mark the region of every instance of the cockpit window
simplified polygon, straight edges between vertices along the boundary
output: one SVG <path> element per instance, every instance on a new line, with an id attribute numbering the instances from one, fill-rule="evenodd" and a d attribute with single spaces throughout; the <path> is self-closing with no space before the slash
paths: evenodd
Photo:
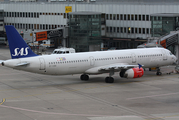
<path id="1" fill-rule="evenodd" d="M 53 54 L 56 54 L 57 52 L 58 51 L 54 51 Z"/>
<path id="2" fill-rule="evenodd" d="M 63 51 L 58 51 L 57 55 L 58 54 L 63 54 Z"/>
<path id="3" fill-rule="evenodd" d="M 171 51 L 170 54 L 171 55 L 172 55 Z"/>

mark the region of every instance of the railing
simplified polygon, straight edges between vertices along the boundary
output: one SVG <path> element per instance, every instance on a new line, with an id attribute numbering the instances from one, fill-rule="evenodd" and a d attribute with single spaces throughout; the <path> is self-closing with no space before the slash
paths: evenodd
<path id="1" fill-rule="evenodd" d="M 167 39 L 167 45 L 166 43 L 167 46 L 165 47 L 170 47 L 168 46 L 172 45 L 176 43 L 178 39 L 178 35 L 174 35 L 170 37 Z"/>
<path id="2" fill-rule="evenodd" d="M 166 40 L 166 47 L 168 47 L 179 42 L 178 41 L 179 37 L 178 39 L 179 35 L 178 36 L 179 32 L 179 31 L 171 31 L 171 32 L 166 34 L 159 37 L 152 37 L 148 38 L 148 43 L 152 43 L 156 42 L 160 43 L 161 41 Z"/>

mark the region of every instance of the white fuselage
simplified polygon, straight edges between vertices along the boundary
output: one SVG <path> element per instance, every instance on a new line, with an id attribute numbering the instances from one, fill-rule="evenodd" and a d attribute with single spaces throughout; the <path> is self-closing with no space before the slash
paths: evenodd
<path id="1" fill-rule="evenodd" d="M 164 66 L 172 64 L 176 61 L 176 57 L 170 53 L 171 52 L 166 49 L 162 48 L 145 48 L 143 49 L 138 49 L 118 50 L 108 51 L 86 52 L 81 53 L 65 54 L 55 54 L 39 56 L 31 57 L 16 59 L 12 59 L 5 61 L 4 62 L 4 66 L 10 67 L 15 69 L 27 71 L 35 73 L 54 75 L 79 74 L 80 73 L 92 74 L 96 74 L 100 73 L 98 70 L 100 67 L 108 65 L 114 65 L 118 64 L 133 65 L 141 64 L 145 68 L 157 67 Z M 25 63 L 24 62 L 30 63 L 28 65 L 22 66 L 17 66 L 17 64 L 21 63 Z"/>

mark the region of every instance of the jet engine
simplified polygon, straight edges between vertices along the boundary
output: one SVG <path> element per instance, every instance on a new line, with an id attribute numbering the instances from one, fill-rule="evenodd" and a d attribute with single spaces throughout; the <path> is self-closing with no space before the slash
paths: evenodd
<path id="1" fill-rule="evenodd" d="M 144 72 L 143 68 L 138 69 L 140 68 L 131 68 L 133 69 L 129 69 L 125 71 L 121 71 L 120 74 L 121 77 L 128 78 L 138 78 L 143 76 Z"/>

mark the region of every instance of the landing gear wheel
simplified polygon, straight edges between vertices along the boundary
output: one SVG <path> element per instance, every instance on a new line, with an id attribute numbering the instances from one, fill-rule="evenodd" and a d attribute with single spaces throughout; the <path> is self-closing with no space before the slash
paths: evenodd
<path id="1" fill-rule="evenodd" d="M 157 72 L 156 75 L 160 75 L 158 76 L 162 75 L 162 72 L 160 72 L 160 68 L 157 68 Z"/>
<path id="2" fill-rule="evenodd" d="M 88 81 L 89 80 L 89 76 L 85 74 L 84 74 L 80 76 L 80 79 L 83 81 Z"/>
<path id="3" fill-rule="evenodd" d="M 105 80 L 106 83 L 110 83 L 108 82 L 109 78 L 109 77 L 106 77 Z"/>
<path id="4" fill-rule="evenodd" d="M 114 78 L 112 77 L 106 77 L 105 80 L 106 83 L 113 83 L 114 82 Z"/>
<path id="5" fill-rule="evenodd" d="M 156 75 L 160 75 L 159 76 L 163 74 L 161 72 L 157 72 Z"/>

